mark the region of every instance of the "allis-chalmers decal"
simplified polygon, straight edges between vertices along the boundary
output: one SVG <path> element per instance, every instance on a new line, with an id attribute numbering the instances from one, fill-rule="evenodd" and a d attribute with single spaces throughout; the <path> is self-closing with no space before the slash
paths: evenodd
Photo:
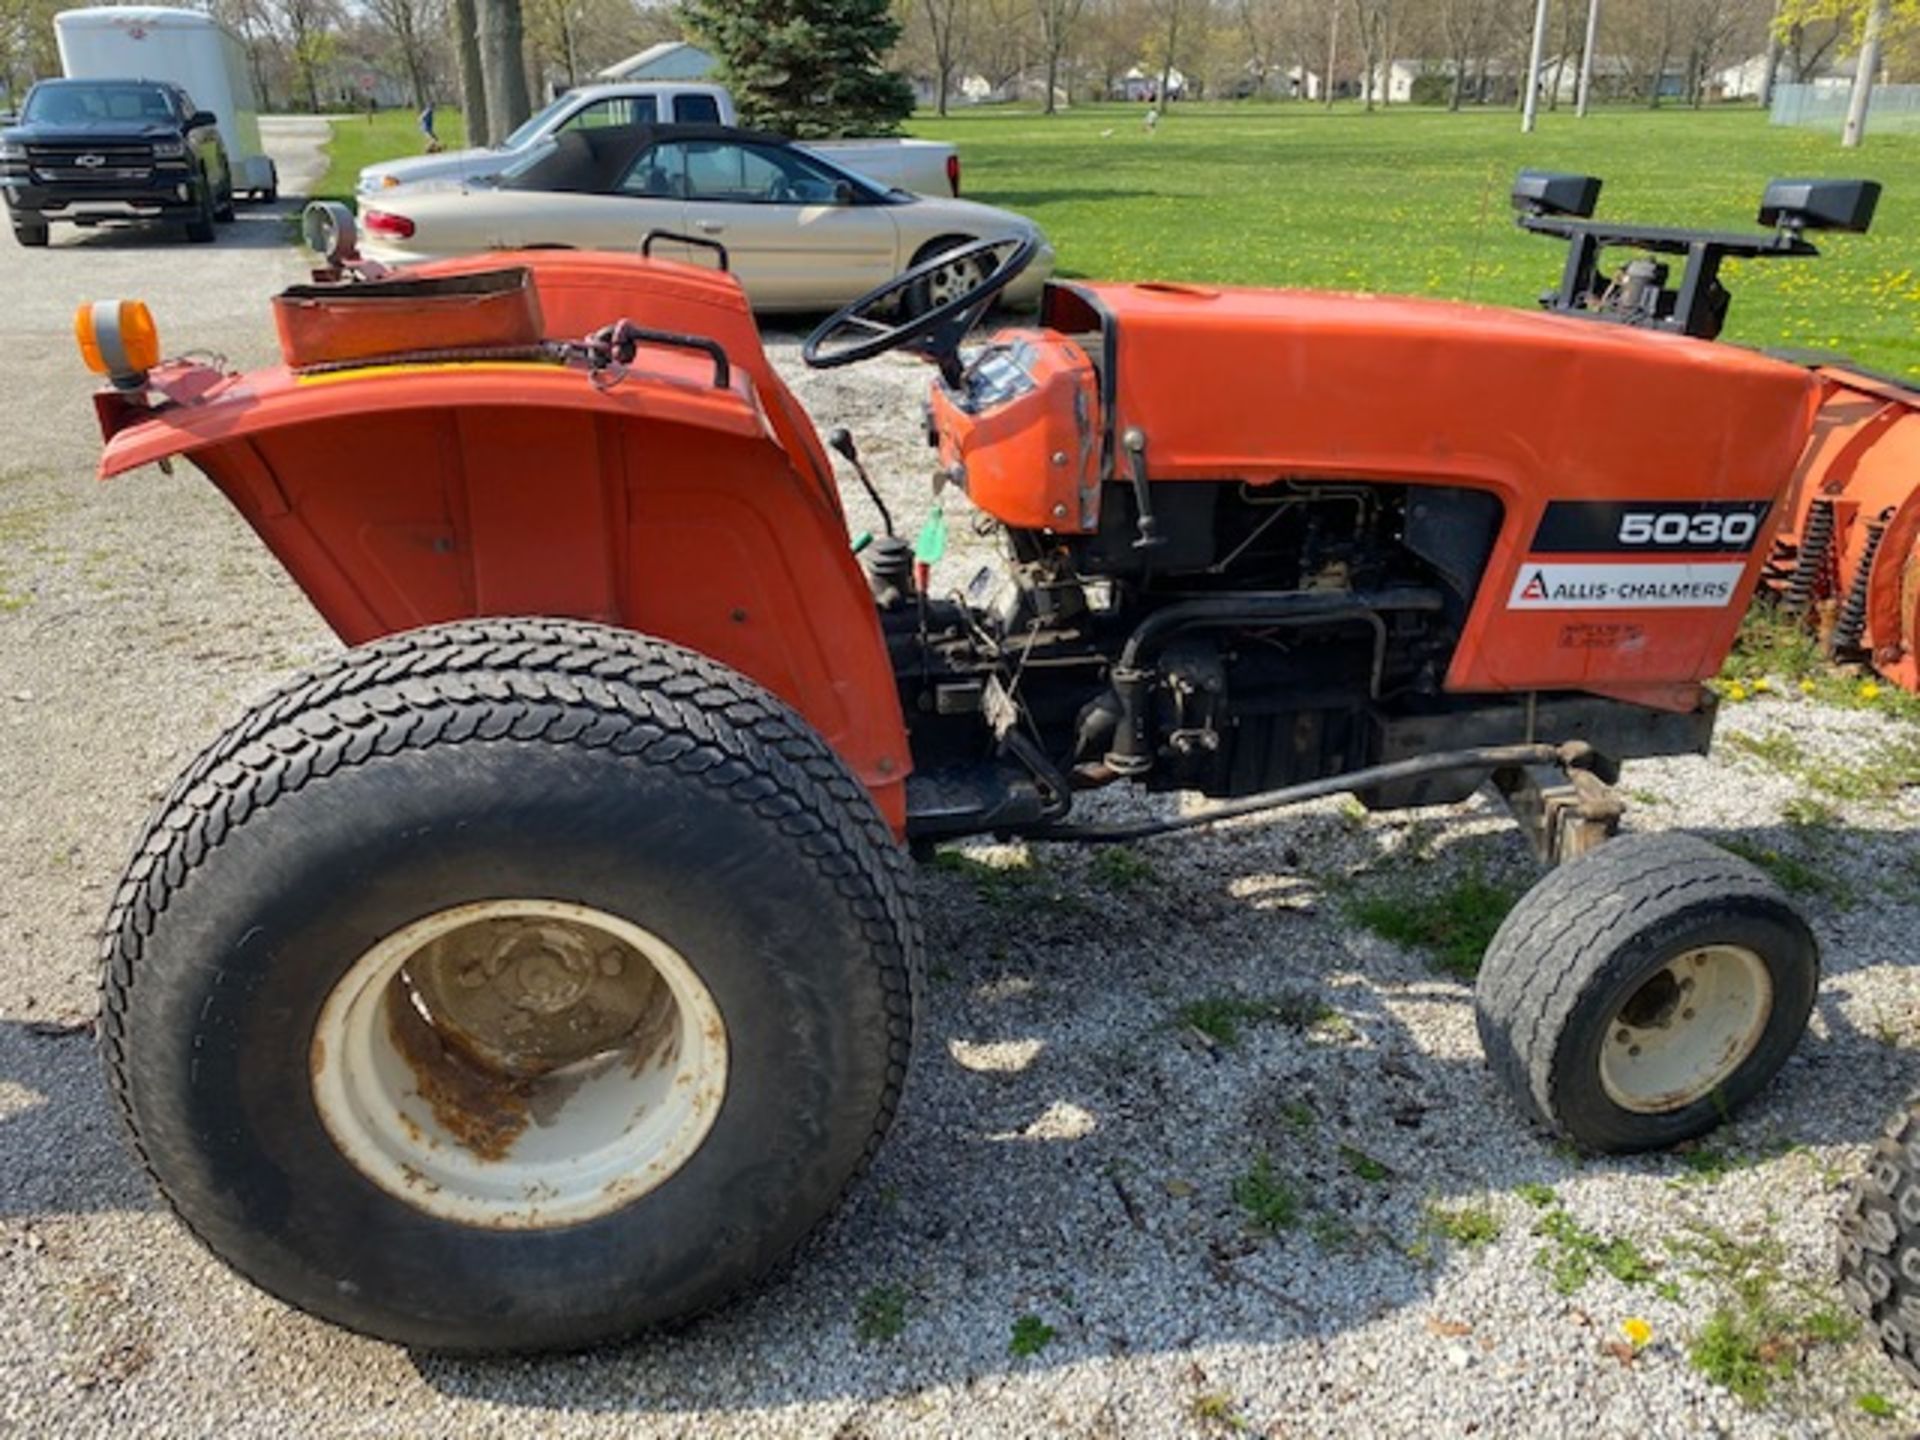
<path id="1" fill-rule="evenodd" d="M 1746 566 L 1738 563 L 1563 563 L 1526 561 L 1519 570 L 1508 602 L 1511 609 L 1528 610 L 1682 608 L 1721 608 L 1731 603 Z"/>

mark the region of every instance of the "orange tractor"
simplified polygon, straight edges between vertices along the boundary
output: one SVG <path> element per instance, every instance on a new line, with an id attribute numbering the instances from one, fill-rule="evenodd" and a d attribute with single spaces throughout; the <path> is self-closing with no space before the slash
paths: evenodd
<path id="1" fill-rule="evenodd" d="M 1743 860 L 1681 834 L 1614 836 L 1623 760 L 1706 750 L 1716 674 L 1758 585 L 1776 583 L 1894 674 L 1913 664 L 1915 512 L 1909 493 L 1867 481 L 1890 452 L 1912 485 L 1915 393 L 1718 344 L 1724 257 L 1813 254 L 1805 231 L 1866 228 L 1878 187 L 1841 181 L 1773 187 L 1757 235 L 1619 227 L 1590 219 L 1598 182 L 1529 173 L 1515 190 L 1523 224 L 1569 241 L 1567 276 L 1542 315 L 1402 299 L 1154 284 L 1052 284 L 1035 323 L 962 344 L 1031 254 L 1030 241 L 981 242 L 981 288 L 928 305 L 912 270 L 826 320 L 803 348 L 816 367 L 902 350 L 931 361 L 936 486 L 963 494 L 1004 539 L 1005 565 L 950 594 L 926 585 L 938 531 L 851 544 L 828 450 L 770 364 L 723 250 L 707 265 L 600 253 L 501 253 L 394 274 L 357 260 L 345 213 L 309 215 L 330 267 L 275 300 L 286 363 L 247 375 L 162 353 L 143 308 L 106 302 L 81 312 L 82 346 L 103 374 L 104 476 L 184 455 L 234 504 L 350 648 L 258 704 L 191 765 L 159 807 L 117 892 L 104 935 L 104 1060 L 141 1159 L 188 1227 L 239 1272 L 302 1308 L 368 1333 L 436 1349 L 578 1346 L 702 1311 L 761 1276 L 824 1218 L 882 1140 L 907 1074 L 922 965 L 910 854 L 970 833 L 1092 844 L 1140 839 L 1347 791 L 1378 809 L 1457 802 L 1491 781 L 1553 869 L 1504 921 L 1478 979 L 1479 1030 L 1498 1077 L 1537 1122 L 1597 1151 L 1665 1146 L 1702 1134 L 1765 1085 L 1798 1043 L 1817 989 L 1816 941 L 1793 905 Z M 1218 806 L 1129 823 L 1084 823 L 1075 797 L 1118 784 L 1216 797 Z M 1627 397 L 1652 394 L 1668 423 L 1620 424 Z"/>

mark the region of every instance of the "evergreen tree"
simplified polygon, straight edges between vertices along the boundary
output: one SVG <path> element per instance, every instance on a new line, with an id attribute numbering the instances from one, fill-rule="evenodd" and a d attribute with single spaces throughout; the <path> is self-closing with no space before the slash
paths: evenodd
<path id="1" fill-rule="evenodd" d="M 904 78 L 882 67 L 880 57 L 892 47 L 901 31 L 888 0 L 685 0 L 681 10 L 692 35 L 720 58 L 720 76 L 731 89 L 744 123 L 803 139 L 893 132 L 913 108 L 913 93 Z"/>

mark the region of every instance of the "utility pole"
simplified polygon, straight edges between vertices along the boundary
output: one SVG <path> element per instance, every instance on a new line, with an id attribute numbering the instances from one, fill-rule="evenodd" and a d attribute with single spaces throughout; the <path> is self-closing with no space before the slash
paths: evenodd
<path id="1" fill-rule="evenodd" d="M 1537 0 L 1527 77 L 1522 129 L 1524 133 L 1531 133 L 1536 127 L 1538 103 L 1538 80 L 1543 63 L 1549 0 Z"/>
<path id="2" fill-rule="evenodd" d="M 1859 146 L 1865 130 L 1871 93 L 1879 67 L 1880 39 L 1888 11 L 1888 0 L 1872 0 L 1868 13 L 1842 139 L 1843 148 L 1855 148 Z"/>
<path id="3" fill-rule="evenodd" d="M 1600 8 L 1600 0 L 1590 0 L 1578 84 L 1576 113 L 1578 118 L 1584 118 L 1588 115 Z"/>
<path id="4" fill-rule="evenodd" d="M 1340 0 L 1332 0 L 1327 67 L 1323 79 L 1324 101 L 1327 108 L 1332 109 L 1335 95 L 1334 73 L 1337 60 L 1337 49 L 1339 32 Z"/>

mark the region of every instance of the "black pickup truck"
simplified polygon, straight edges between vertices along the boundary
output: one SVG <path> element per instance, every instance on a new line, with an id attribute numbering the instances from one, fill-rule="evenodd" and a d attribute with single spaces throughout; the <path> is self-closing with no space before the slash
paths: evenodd
<path id="1" fill-rule="evenodd" d="M 189 241 L 213 242 L 216 222 L 234 218 L 233 177 L 213 114 L 198 110 L 185 92 L 173 84 L 140 80 L 48 80 L 31 88 L 18 118 L 0 133 L 0 194 L 4 195 L 16 241 L 29 248 L 48 244 L 50 222 L 57 220 L 87 226 L 118 221 L 159 220 L 184 224 Z"/>

